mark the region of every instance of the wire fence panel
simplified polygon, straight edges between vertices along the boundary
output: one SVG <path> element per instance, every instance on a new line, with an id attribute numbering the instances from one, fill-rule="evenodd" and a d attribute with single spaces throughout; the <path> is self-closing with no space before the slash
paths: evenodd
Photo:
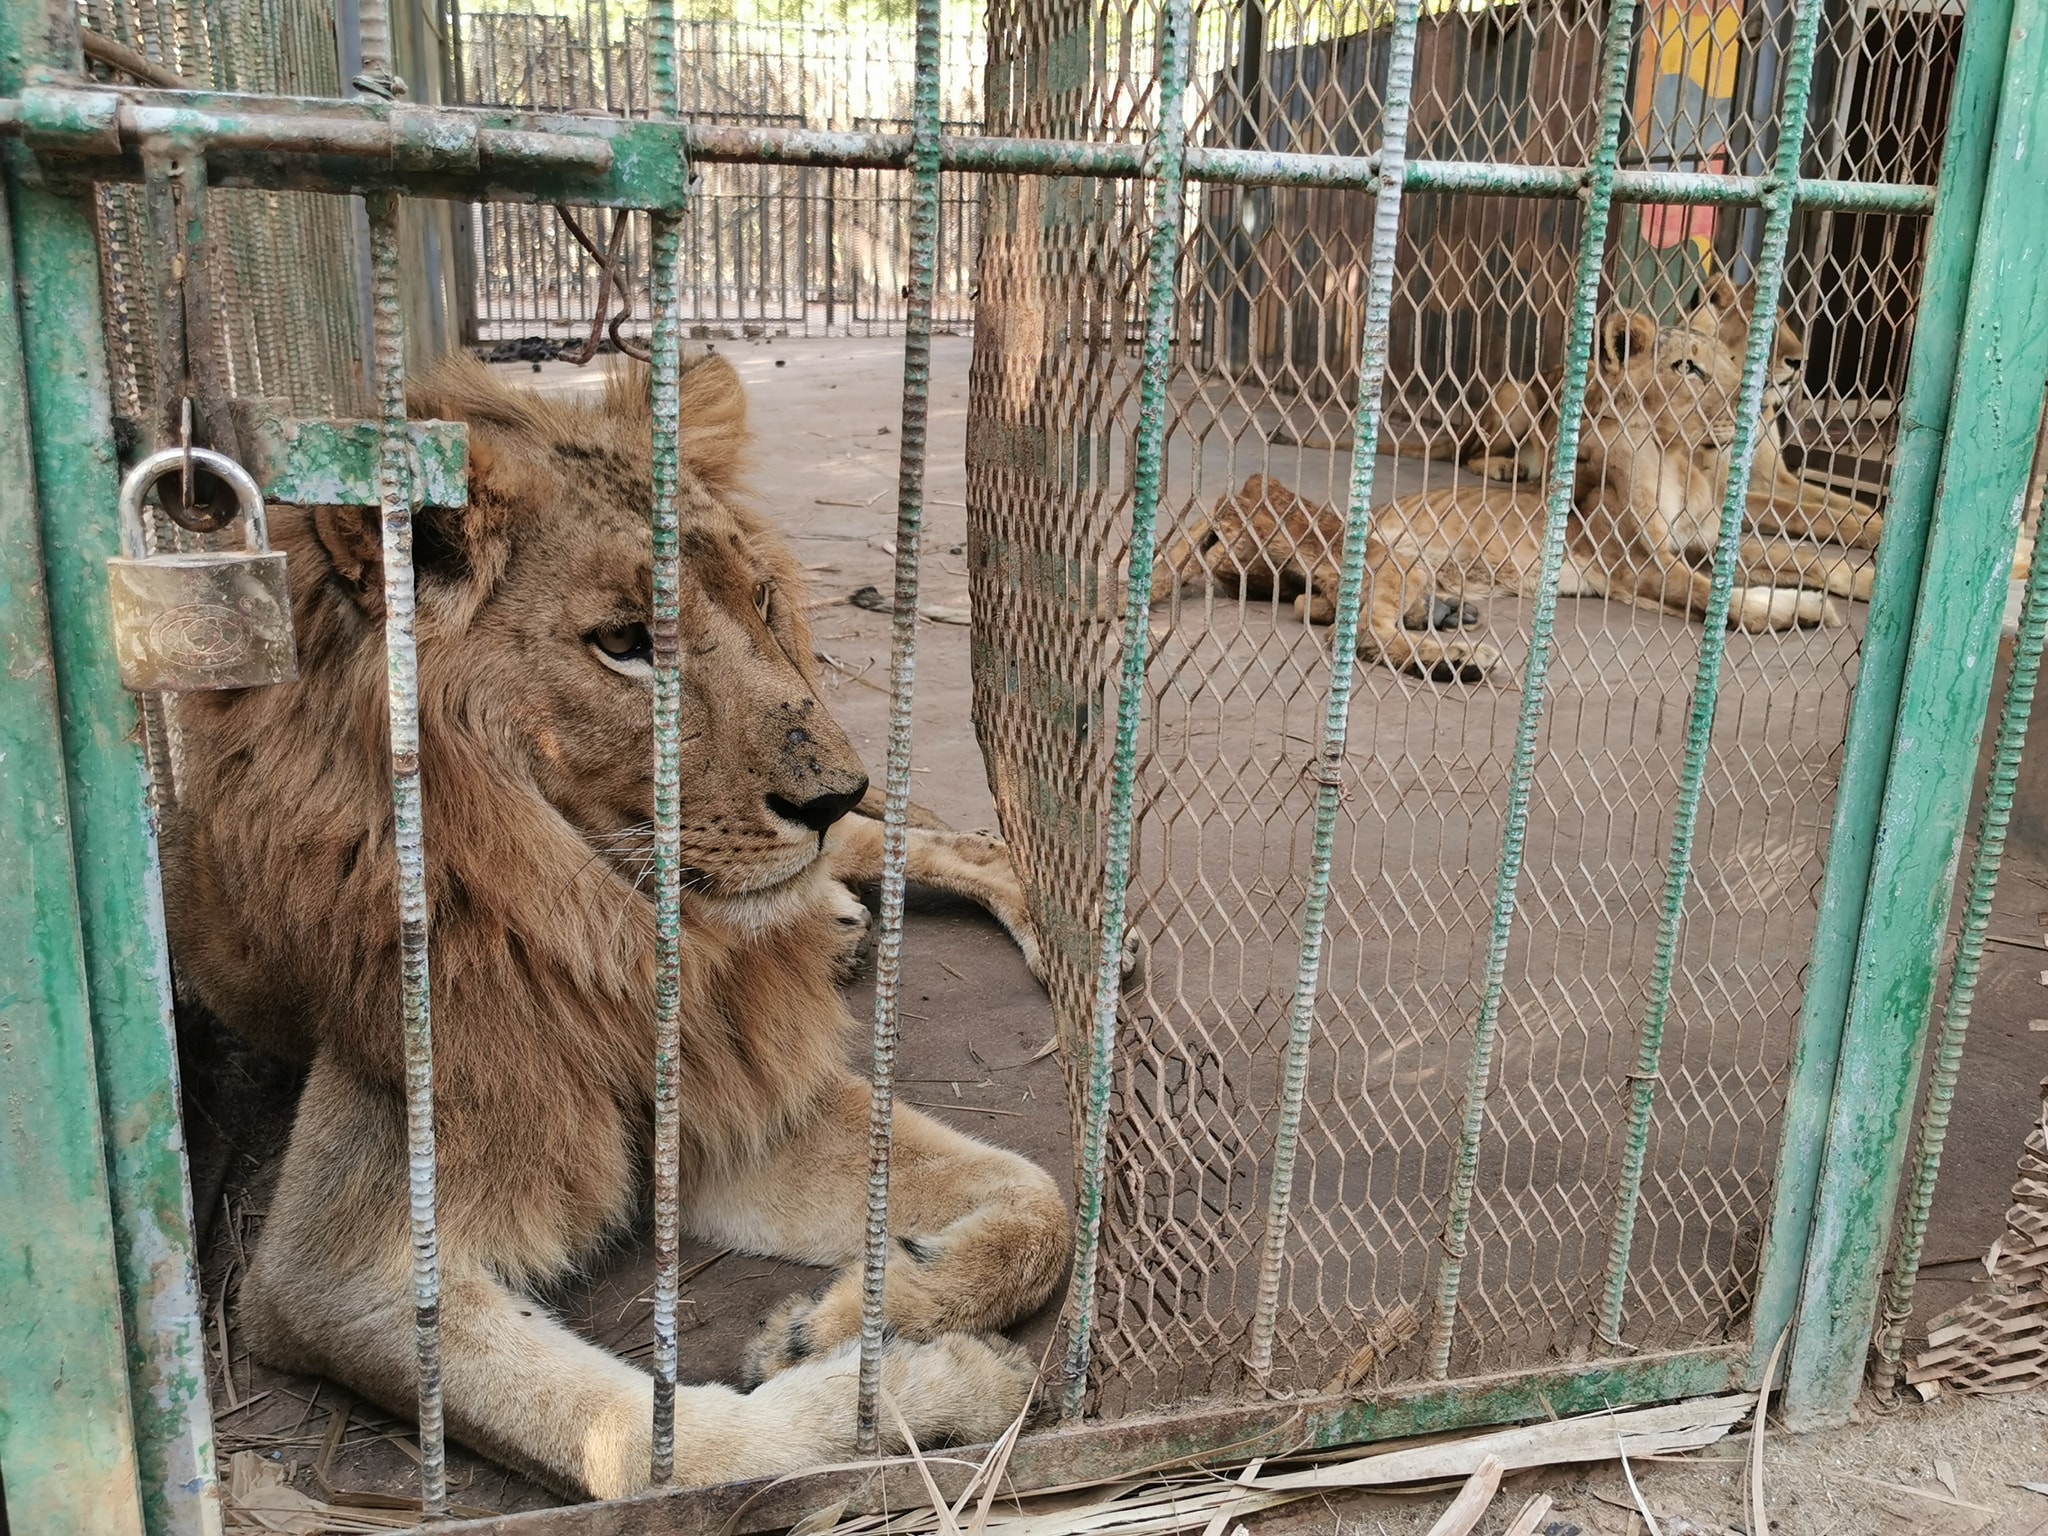
<path id="1" fill-rule="evenodd" d="M 1285 563 L 1336 551 L 1314 511 L 1344 506 L 1374 207 L 1365 192 L 1212 185 L 1190 200 L 1158 547 L 1217 534 L 1208 521 L 1231 492 L 1298 518 L 1218 580 L 1206 576 L 1154 606 L 1132 909 L 1147 957 L 1120 1019 L 1094 1342 L 1094 1407 L 1109 1413 L 1246 1387 L 1312 833 L 1329 658 L 1327 630 L 1298 618 Z M 1369 1381 L 1422 1375 L 1489 931 L 1534 585 L 1438 568 L 1440 591 L 1485 611 L 1450 682 L 1362 659 L 1342 780 L 1320 995 L 1310 1040 L 1267 1388 L 1298 1392 L 1342 1381 L 1369 1336 L 1380 1342 Z M 1453 1374 L 1615 1354 L 1598 1330 L 1661 914 L 1701 638 L 1697 617 L 1568 593 L 1560 605 L 1474 1187 Z M 977 619 L 976 714 L 1001 812 L 1045 929 L 1055 1002 L 1080 1092 L 1101 868 L 1135 413 L 1144 204 L 1109 183 L 989 179 L 971 416 L 970 551 Z M 1727 636 L 1620 1308 L 1625 1349 L 1683 1348 L 1745 1337 L 1862 618 L 1870 550 L 1841 544 L 1835 598 L 1806 593 L 1809 625 Z M 1578 200 L 1412 191 L 1402 218 L 1375 502 L 1482 483 L 1464 468 L 1503 386 L 1521 386 L 1537 414 L 1556 399 L 1584 209 Z M 1917 214 L 1795 212 L 1763 435 L 1786 477 L 1875 505 L 1892 438 L 1927 218 Z M 1410 158 L 1580 167 L 1595 148 L 1603 7 L 1565 0 L 1428 12 L 1417 33 Z M 1367 7 L 1206 5 L 1196 13 L 1191 144 L 1359 156 L 1378 150 L 1390 18 Z M 1776 154 L 1793 8 L 1701 0 L 1643 9 L 1627 54 L 1623 167 L 1763 175 Z M 1829 16 L 1815 51 L 1804 173 L 1905 185 L 1934 179 L 1959 17 L 1872 5 Z M 1140 137 L 1149 121 L 1151 14 L 997 4 L 991 11 L 990 132 L 1094 140 Z M 1677 327 L 1720 273 L 1746 292 L 1762 251 L 1758 209 L 1617 203 L 1606 243 L 1600 306 Z M 1498 449 L 1510 477 L 1554 428 L 1532 421 Z M 1369 556 L 1367 606 L 1410 576 Z M 1723 343 L 1739 378 L 1746 309 Z M 1711 565 L 1716 479 L 1698 569 Z"/>
<path id="2" fill-rule="evenodd" d="M 721 163 L 702 165 L 683 226 L 684 324 L 692 338 L 901 334 L 907 315 L 908 180 L 900 171 Z M 842 25 L 685 19 L 678 28 L 683 117 L 709 125 L 909 133 L 914 59 L 908 29 L 854 20 Z M 554 111 L 642 112 L 646 103 L 645 22 L 603 3 L 558 15 L 479 10 L 459 17 L 463 101 Z M 553 208 L 491 203 L 476 211 L 478 341 L 488 346 L 533 338 L 581 342 L 600 308 L 598 269 Z M 969 325 L 980 198 L 978 176 L 945 171 L 940 178 L 941 216 L 933 323 L 943 333 Z M 942 34 L 944 132 L 978 132 L 986 36 L 978 20 L 955 19 Z M 631 218 L 621 261 L 629 294 L 646 292 L 647 248 L 643 218 Z M 649 324 L 641 302 L 620 332 L 644 342 Z M 587 228 L 600 220 L 593 210 L 569 215 Z"/>

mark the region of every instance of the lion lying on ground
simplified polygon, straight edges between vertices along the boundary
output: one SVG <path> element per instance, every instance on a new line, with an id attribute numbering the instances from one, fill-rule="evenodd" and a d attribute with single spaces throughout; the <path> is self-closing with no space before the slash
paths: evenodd
<path id="1" fill-rule="evenodd" d="M 1587 395 L 1575 499 L 1559 593 L 1602 596 L 1693 616 L 1706 612 L 1741 368 L 1726 340 L 1732 321 L 1711 295 L 1679 325 L 1664 328 L 1626 310 L 1605 316 Z M 1394 668 L 1446 680 L 1480 678 L 1497 668 L 1501 654 L 1485 641 L 1449 633 L 1479 621 L 1469 598 L 1493 591 L 1533 592 L 1541 561 L 1545 508 L 1540 493 L 1462 484 L 1395 500 L 1374 510 L 1368 539 L 1361 653 Z M 1251 595 L 1292 598 L 1297 612 L 1314 623 L 1334 618 L 1343 532 L 1342 515 L 1255 475 L 1166 551 L 1152 588 L 1155 603 L 1199 576 L 1234 582 Z M 1744 538 L 1729 622 L 1749 631 L 1843 622 L 1829 595 L 1868 598 L 1869 562 L 1805 540 Z M 1879 515 L 1852 502 L 1856 515 L 1799 511 L 1801 529 L 1846 544 L 1875 543 Z M 1802 501 L 1763 520 L 1775 528 L 1791 527 Z M 1773 419 L 1763 436 L 1775 442 Z"/>
<path id="2" fill-rule="evenodd" d="M 652 1378 L 561 1327 L 534 1298 L 641 1211 L 650 1146 L 655 1004 L 653 905 L 643 890 L 651 819 L 650 422 L 644 374 L 596 407 L 540 401 L 462 359 L 415 387 L 414 412 L 471 423 L 470 505 L 417 520 L 422 764 L 430 899 L 445 1403 L 455 1437 L 558 1488 L 610 1498 L 648 1483 Z M 167 829 L 167 912 L 183 986 L 258 1045 L 311 1054 L 310 1075 L 240 1300 L 244 1337 L 268 1364 L 327 1376 L 407 1416 L 415 1404 L 394 848 L 386 752 L 379 521 L 370 509 L 279 509 L 271 535 L 289 554 L 302 677 L 292 686 L 183 699 L 187 797 Z M 799 567 L 738 486 L 746 407 L 731 366 L 712 358 L 682 381 L 683 1225 L 709 1242 L 819 1265 L 854 1265 L 863 1239 L 869 1087 L 843 1061 L 852 1021 L 834 979 L 866 921 L 844 881 L 879 876 L 880 827 L 843 818 L 868 788 L 861 762 L 818 698 Z M 1013 1347 L 980 1337 L 1041 1307 L 1063 1277 L 1069 1216 L 1053 1180 L 1034 1164 L 898 1106 L 883 1383 L 920 1442 L 994 1437 L 1024 1406 L 1033 1373 Z M 858 1268 L 774 1316 L 749 1352 L 754 1391 L 687 1386 L 676 1397 L 677 1479 L 687 1484 L 780 1473 L 854 1453 Z M 909 876 L 978 897 L 1028 937 L 1007 853 L 992 839 L 915 830 Z"/>

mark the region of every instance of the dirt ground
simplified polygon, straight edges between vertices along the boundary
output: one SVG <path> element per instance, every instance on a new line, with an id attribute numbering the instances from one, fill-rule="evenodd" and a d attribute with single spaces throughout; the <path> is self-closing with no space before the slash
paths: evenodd
<path id="1" fill-rule="evenodd" d="M 895 499 L 900 344 L 884 340 L 792 341 L 722 343 L 749 387 L 760 440 L 757 488 L 812 575 L 816 648 L 826 660 L 827 699 L 879 775 L 885 748 L 889 618 L 845 602 L 860 587 L 889 588 Z M 202 1040 L 187 1045 L 195 1183 L 209 1229 L 206 1267 L 220 1451 L 248 1449 L 292 1463 L 297 1486 L 409 1492 L 414 1468 L 408 1429 L 313 1381 L 280 1376 L 249 1361 L 236 1339 L 231 1283 L 259 1223 L 291 1089 L 288 1075 L 238 1050 Z M 1786 1536 L 1903 1531 L 2048 1532 L 2048 1498 L 2012 1485 L 2048 1479 L 2048 1395 L 1907 1407 L 1819 1436 L 1769 1435 L 1765 1462 L 1775 1530 Z M 958 903 L 913 896 L 905 947 L 904 1044 L 898 1091 L 905 1100 L 1029 1154 L 1066 1181 L 1071 1167 L 1062 1068 L 1043 1052 L 1053 1029 L 1050 1005 L 994 922 Z M 1963 1085 L 1915 1324 L 1969 1293 L 1972 1264 L 1998 1233 L 2015 1160 L 2048 1056 L 2028 1021 L 2044 1012 L 2042 934 L 2048 931 L 2048 866 L 2021 849 L 2006 867 Z M 932 621 L 920 627 L 913 796 L 961 827 L 993 825 L 993 809 L 971 723 L 968 629 Z M 934 350 L 923 603 L 942 612 L 967 608 L 964 445 L 970 341 L 939 337 Z M 821 1278 L 799 1266 L 686 1248 L 685 1379 L 730 1379 L 744 1340 L 771 1304 Z M 596 1272 L 552 1299 L 570 1322 L 632 1359 L 646 1355 L 652 1276 L 650 1246 L 643 1241 L 614 1252 Z M 1701 1455 L 1638 1470 L 1659 1517 L 1739 1525 L 1745 1435 Z M 1424 1533 L 1448 1498 L 1349 1498 L 1248 1519 L 1254 1533 Z M 1529 1473 L 1510 1480 L 1511 1493 L 1551 1492 L 1558 1500 L 1553 1536 L 1631 1531 L 1618 1468 Z M 508 1513 L 553 1503 L 542 1491 L 453 1446 L 450 1473 L 459 1505 Z M 595 377 L 551 363 L 532 382 L 550 388 L 590 388 Z M 1482 1533 L 1498 1532 L 1521 1500 L 1504 1492 Z M 1018 1333 L 1034 1346 L 1050 1334 L 1052 1310 Z M 857 986 L 849 1002 L 864 1017 L 871 995 Z"/>

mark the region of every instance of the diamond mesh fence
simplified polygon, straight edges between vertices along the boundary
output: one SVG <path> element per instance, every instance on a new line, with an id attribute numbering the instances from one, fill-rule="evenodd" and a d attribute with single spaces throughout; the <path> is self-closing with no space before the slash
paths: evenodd
<path id="1" fill-rule="evenodd" d="M 1327 533 L 1300 525 L 1155 601 L 1140 775 L 1134 917 L 1146 957 L 1119 1015 L 1092 1389 L 1103 1413 L 1255 1388 L 1290 1393 L 1342 1381 L 1366 1338 L 1433 1305 L 1481 993 L 1534 581 L 1467 570 L 1446 595 L 1485 608 L 1475 635 L 1499 660 L 1444 682 L 1365 657 L 1357 675 L 1271 1369 L 1248 1365 L 1310 860 L 1330 631 L 1299 619 L 1287 567 L 1322 554 Z M 1450 1367 L 1458 1375 L 1744 1338 L 1860 633 L 1870 551 L 1830 545 L 1847 583 L 1810 626 L 1729 634 L 1617 1340 L 1599 1325 L 1702 629 L 1683 613 L 1583 595 L 1561 603 Z M 968 455 L 977 721 L 1003 821 L 1038 909 L 1076 1089 L 1085 1070 L 1132 479 L 1146 212 L 1142 190 L 1107 182 L 988 180 Z M 1163 562 L 1253 475 L 1328 509 L 1345 505 L 1373 200 L 1364 191 L 1206 186 L 1188 198 L 1159 545 Z M 1375 502 L 1455 488 L 1459 506 L 1485 505 L 1470 456 L 1503 384 L 1549 399 L 1563 357 L 1581 202 L 1411 190 L 1399 250 Z M 1824 489 L 1877 506 L 1909 344 L 1925 216 L 1805 210 L 1795 217 L 1784 279 L 1788 325 L 1774 429 L 1802 502 Z M 1428 9 L 1417 40 L 1411 158 L 1582 167 L 1594 147 L 1603 9 L 1565 0 Z M 1389 13 L 1292 1 L 1197 7 L 1191 143 L 1356 157 L 1377 150 Z M 1621 163 L 1644 170 L 1760 175 L 1771 169 L 1792 7 L 1677 0 L 1638 16 Z M 1806 174 L 1913 185 L 1934 181 L 1961 16 L 1951 10 L 1830 6 L 1817 59 Z M 1142 137 L 1151 111 L 1151 9 L 997 2 L 990 8 L 990 132 L 1097 140 Z M 1748 284 L 1761 246 L 1757 209 L 1620 203 L 1608 241 L 1601 307 L 1679 327 L 1716 276 Z M 1371 1381 L 1433 1374 L 1421 1341 L 1377 1351 Z M 1369 555 L 1367 605 L 1404 571 Z"/>

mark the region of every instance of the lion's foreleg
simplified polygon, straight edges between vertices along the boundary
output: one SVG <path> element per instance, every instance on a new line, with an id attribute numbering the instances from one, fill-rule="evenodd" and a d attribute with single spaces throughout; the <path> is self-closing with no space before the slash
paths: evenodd
<path id="1" fill-rule="evenodd" d="M 885 1274 L 885 1316 L 897 1333 L 912 1340 L 998 1329 L 1034 1311 L 1052 1295 L 1064 1273 L 1069 1245 L 1069 1217 L 1058 1187 L 1042 1169 L 1015 1153 L 986 1145 L 900 1103 L 894 1113 L 890 1217 L 892 1248 Z M 796 1298 L 773 1315 L 749 1351 L 750 1375 L 763 1378 L 859 1337 L 861 1290 L 859 1269 L 866 1196 L 869 1093 L 866 1083 L 850 1078 L 811 1122 L 763 1158 L 701 1188 L 685 1218 L 707 1240 L 817 1264 L 848 1266 L 818 1296 Z"/>
<path id="2" fill-rule="evenodd" d="M 991 836 L 914 827 L 908 828 L 906 876 L 909 882 L 973 900 L 992 914 L 1016 942 L 1033 975 L 1043 980 L 1042 953 L 1031 924 L 1025 897 L 1006 846 Z M 832 875 L 844 883 L 865 889 L 879 883 L 882 873 L 882 823 L 873 820 L 848 818 L 836 823 L 826 837 L 826 859 Z"/>

